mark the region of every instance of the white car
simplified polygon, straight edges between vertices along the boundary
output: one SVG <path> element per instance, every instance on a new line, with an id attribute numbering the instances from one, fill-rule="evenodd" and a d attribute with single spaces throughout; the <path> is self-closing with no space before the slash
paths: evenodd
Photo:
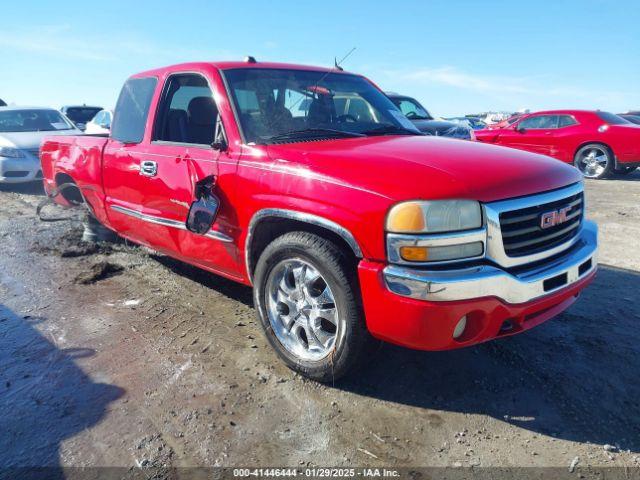
<path id="1" fill-rule="evenodd" d="M 101 110 L 86 124 L 85 131 L 86 134 L 109 134 L 111 125 L 113 118 L 113 110 Z"/>
<path id="2" fill-rule="evenodd" d="M 57 110 L 44 107 L 25 107 L 11 106 L 9 107 L 0 107 L 0 183 L 23 183 L 40 180 L 42 176 L 41 165 L 39 157 L 40 144 L 43 137 L 49 135 L 78 135 L 83 134 L 68 119 Z"/>

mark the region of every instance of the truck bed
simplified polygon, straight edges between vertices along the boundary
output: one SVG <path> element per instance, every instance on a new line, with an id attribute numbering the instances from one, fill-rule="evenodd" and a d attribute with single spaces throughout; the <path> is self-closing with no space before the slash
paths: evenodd
<path id="1" fill-rule="evenodd" d="M 109 140 L 108 135 L 71 135 L 67 136 L 53 136 L 45 137 L 41 145 L 41 152 L 40 157 L 45 189 L 49 195 L 60 185 L 72 180 L 77 184 L 85 199 L 90 205 L 99 220 L 106 220 L 104 209 L 104 191 L 102 181 L 102 165 L 103 151 Z M 69 203 L 63 194 L 56 197 L 56 202 L 65 205 Z"/>

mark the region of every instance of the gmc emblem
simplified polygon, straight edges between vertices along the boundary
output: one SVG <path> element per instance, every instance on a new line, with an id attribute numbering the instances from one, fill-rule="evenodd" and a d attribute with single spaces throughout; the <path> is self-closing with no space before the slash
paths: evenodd
<path id="1" fill-rule="evenodd" d="M 567 216 L 572 207 L 568 206 L 561 209 L 548 212 L 541 215 L 540 228 L 545 229 L 564 223 L 568 220 Z"/>

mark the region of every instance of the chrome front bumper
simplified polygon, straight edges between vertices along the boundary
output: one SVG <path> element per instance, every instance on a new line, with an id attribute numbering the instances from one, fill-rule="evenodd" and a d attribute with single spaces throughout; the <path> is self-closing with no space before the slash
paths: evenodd
<path id="1" fill-rule="evenodd" d="M 42 179 L 42 177 L 38 175 L 41 170 L 41 167 L 39 159 L 30 154 L 22 158 L 16 158 L 0 157 L 0 183 L 24 183 Z M 25 172 L 19 176 L 11 176 L 11 172 Z"/>
<path id="2" fill-rule="evenodd" d="M 524 303 L 568 287 L 588 275 L 597 268 L 597 225 L 593 222 L 584 220 L 577 242 L 564 255 L 526 270 L 520 270 L 516 275 L 493 265 L 484 265 L 455 270 L 426 270 L 393 265 L 387 266 L 384 270 L 384 278 L 387 288 L 392 292 L 403 296 L 430 301 L 447 301 L 466 300 L 484 297 L 496 297 L 510 304 Z"/>

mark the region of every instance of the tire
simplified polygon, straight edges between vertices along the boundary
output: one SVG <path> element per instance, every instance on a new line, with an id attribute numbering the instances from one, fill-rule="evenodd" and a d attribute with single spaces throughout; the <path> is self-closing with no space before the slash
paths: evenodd
<path id="1" fill-rule="evenodd" d="M 614 173 L 617 175 L 627 175 L 633 173 L 639 167 L 633 166 L 629 167 L 622 165 L 621 167 L 619 164 L 618 168 L 614 169 Z"/>
<path id="2" fill-rule="evenodd" d="M 576 153 L 574 159 L 574 165 L 586 178 L 599 179 L 605 178 L 612 173 L 614 165 L 614 156 L 610 149 L 605 145 L 597 143 L 592 143 L 581 147 Z"/>
<path id="3" fill-rule="evenodd" d="M 266 247 L 257 263 L 254 278 L 254 301 L 259 319 L 269 343 L 288 367 L 306 377 L 319 382 L 333 382 L 361 363 L 373 341 L 365 325 L 355 269 L 344 253 L 333 243 L 317 235 L 305 232 L 292 232 L 279 237 Z"/>
<path id="4" fill-rule="evenodd" d="M 87 214 L 85 219 L 83 222 L 84 232 L 83 230 L 82 240 L 86 242 L 117 242 L 119 238 L 117 234 L 103 225 L 91 214 Z"/>

